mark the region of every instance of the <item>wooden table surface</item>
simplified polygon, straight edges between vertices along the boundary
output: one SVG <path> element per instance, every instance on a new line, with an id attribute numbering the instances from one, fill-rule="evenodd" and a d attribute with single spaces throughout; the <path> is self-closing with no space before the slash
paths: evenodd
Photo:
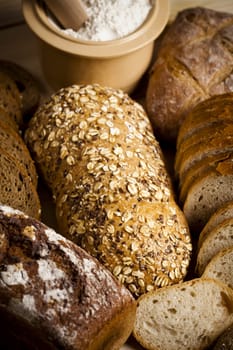
<path id="1" fill-rule="evenodd" d="M 5 59 L 17 62 L 28 70 L 37 77 L 41 84 L 41 88 L 44 95 L 46 95 L 51 92 L 43 76 L 39 62 L 37 42 L 35 37 L 23 21 L 23 18 L 21 10 L 21 0 L 0 0 L 0 59 Z M 221 11 L 233 12 L 233 0 L 218 0 L 214 1 L 208 0 L 205 1 L 199 0 L 192 1 L 188 0 L 178 1 L 180 0 L 170 0 L 170 20 L 173 20 L 177 13 L 179 11 L 185 8 L 196 6 L 203 6 Z M 134 342 L 131 338 L 121 350 L 141 350 L 142 348 Z"/>

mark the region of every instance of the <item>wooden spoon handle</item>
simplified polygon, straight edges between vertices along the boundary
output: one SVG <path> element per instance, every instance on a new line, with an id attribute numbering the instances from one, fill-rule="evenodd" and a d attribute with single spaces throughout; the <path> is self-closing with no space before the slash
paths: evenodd
<path id="1" fill-rule="evenodd" d="M 55 17 L 65 29 L 70 28 L 74 30 L 78 30 L 87 19 L 88 17 L 83 2 L 80 0 L 44 0 L 47 6 L 52 13 Z"/>

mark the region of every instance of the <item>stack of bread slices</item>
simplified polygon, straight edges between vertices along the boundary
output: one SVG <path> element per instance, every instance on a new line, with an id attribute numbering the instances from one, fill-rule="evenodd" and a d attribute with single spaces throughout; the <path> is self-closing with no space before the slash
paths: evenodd
<path id="1" fill-rule="evenodd" d="M 195 234 L 199 234 L 203 227 L 215 210 L 222 206 L 227 201 L 233 200 L 233 92 L 227 94 L 217 95 L 205 101 L 198 104 L 186 117 L 179 131 L 177 142 L 177 150 L 175 160 L 175 172 L 179 187 L 179 200 L 189 224 L 191 231 Z"/>
<path id="2" fill-rule="evenodd" d="M 0 203 L 9 205 L 14 208 L 19 209 L 31 216 L 39 218 L 41 210 L 40 206 L 40 202 L 37 191 L 37 174 L 35 166 L 28 149 L 26 146 L 22 136 L 25 118 L 28 117 L 31 107 L 36 108 L 39 96 L 39 90 L 36 90 L 34 81 L 30 74 L 20 67 L 13 63 L 4 61 L 0 61 L 0 174 L 1 178 L 0 187 Z M 38 93 L 33 94 L 34 98 L 31 98 L 32 87 Z"/>

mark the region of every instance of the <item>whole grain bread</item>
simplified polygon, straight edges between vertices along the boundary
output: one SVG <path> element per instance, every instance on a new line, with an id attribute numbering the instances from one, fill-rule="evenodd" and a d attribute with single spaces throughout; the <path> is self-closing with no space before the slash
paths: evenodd
<path id="1" fill-rule="evenodd" d="M 233 350 L 233 325 L 231 325 L 220 335 L 212 348 L 212 350 Z"/>
<path id="2" fill-rule="evenodd" d="M 0 106 L 12 119 L 17 125 L 21 126 L 23 122 L 22 113 L 22 103 L 20 94 L 16 84 L 15 83 L 7 74 L 0 71 Z"/>
<path id="3" fill-rule="evenodd" d="M 222 222 L 218 224 L 209 232 L 201 246 L 197 254 L 196 271 L 200 277 L 204 271 L 204 270 L 213 257 L 217 254 L 223 249 L 233 247 L 233 220 L 232 218 L 226 219 Z"/>
<path id="4" fill-rule="evenodd" d="M 41 211 L 40 202 L 38 194 L 34 185 L 31 179 L 28 175 L 26 170 L 20 162 L 12 155 L 0 146 L 0 175 L 1 179 L 0 184 L 0 203 L 11 206 L 16 209 L 18 209 L 33 217 L 38 218 L 40 217 Z"/>
<path id="5" fill-rule="evenodd" d="M 220 281 L 224 283 L 233 289 L 233 244 L 231 247 L 220 250 L 210 261 L 205 268 L 203 273 L 201 277 L 206 278 L 212 278 Z"/>
<path id="6" fill-rule="evenodd" d="M 56 203 L 57 220 L 60 232 L 98 258 L 136 297 L 149 290 L 180 281 L 186 275 L 192 249 L 188 225 L 181 210 L 176 204 L 170 177 L 167 173 L 160 145 L 154 136 L 150 122 L 143 108 L 122 91 L 96 85 L 75 85 L 60 90 L 39 108 L 31 120 L 25 134 L 25 138 L 42 176 L 51 189 Z"/>
<path id="7" fill-rule="evenodd" d="M 188 112 L 194 108 L 196 104 L 214 95 L 227 93 L 233 91 L 232 69 L 233 67 L 232 43 L 233 33 L 233 14 L 221 12 L 205 8 L 197 7 L 185 9 L 179 13 L 162 38 L 158 53 L 151 71 L 146 96 L 146 107 L 154 128 L 155 134 L 161 139 L 172 142 L 176 141 L 179 128 Z"/>
<path id="8" fill-rule="evenodd" d="M 83 350 L 118 350 L 128 338 L 132 330 L 135 318 L 136 304 L 130 292 L 118 283 L 116 279 L 97 261 L 80 248 L 37 220 L 7 206 L 0 206 L 1 245 L 0 250 L 1 267 L 0 272 L 0 306 L 9 320 L 13 319 L 11 330 L 19 317 L 24 323 L 17 322 L 21 325 L 22 334 L 15 331 L 19 340 L 27 334 L 27 339 L 37 350 L 58 349 Z"/>
<path id="9" fill-rule="evenodd" d="M 193 280 L 167 287 L 145 294 L 139 298 L 134 329 L 133 333 L 138 342 L 146 349 L 151 350 L 200 350 L 208 348 L 226 328 L 232 324 L 233 320 L 233 290 L 221 282 L 211 279 L 198 278 Z"/>
<path id="10" fill-rule="evenodd" d="M 208 221 L 202 230 L 199 236 L 198 241 L 198 250 L 199 250 L 206 237 L 208 236 L 209 232 L 213 230 L 217 225 L 224 221 L 224 220 L 233 218 L 233 203 L 232 201 L 228 201 L 230 202 L 227 202 L 223 205 L 218 208 L 213 214 Z"/>
<path id="11" fill-rule="evenodd" d="M 27 122 L 34 113 L 39 106 L 40 98 L 40 88 L 39 83 L 35 77 L 35 76 L 31 74 L 28 70 L 12 61 L 4 60 L 0 60 L 0 71 L 8 75 L 16 84 L 21 96 L 22 102 L 22 111 L 24 122 Z"/>
<path id="12" fill-rule="evenodd" d="M 35 187 L 37 187 L 38 178 L 36 169 L 34 163 L 27 147 L 23 139 L 19 133 L 18 133 L 8 125 L 0 120 L 0 140 L 1 148 L 5 149 L 12 156 L 26 169 L 27 173 Z"/>

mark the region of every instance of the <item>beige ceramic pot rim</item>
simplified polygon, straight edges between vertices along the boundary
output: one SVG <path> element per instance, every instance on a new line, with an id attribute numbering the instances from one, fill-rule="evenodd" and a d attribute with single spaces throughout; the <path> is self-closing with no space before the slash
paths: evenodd
<path id="1" fill-rule="evenodd" d="M 155 0 L 155 4 L 151 10 L 149 15 L 145 22 L 133 33 L 125 37 L 119 39 L 108 41 L 86 41 L 74 38 L 65 34 L 53 25 L 47 15 L 45 9 L 41 0 L 23 0 L 23 12 L 26 22 L 34 33 L 43 41 L 51 46 L 63 51 L 71 54 L 93 58 L 105 58 L 121 56 L 137 50 L 147 45 L 157 38 L 167 24 L 169 15 L 169 0 Z"/>

